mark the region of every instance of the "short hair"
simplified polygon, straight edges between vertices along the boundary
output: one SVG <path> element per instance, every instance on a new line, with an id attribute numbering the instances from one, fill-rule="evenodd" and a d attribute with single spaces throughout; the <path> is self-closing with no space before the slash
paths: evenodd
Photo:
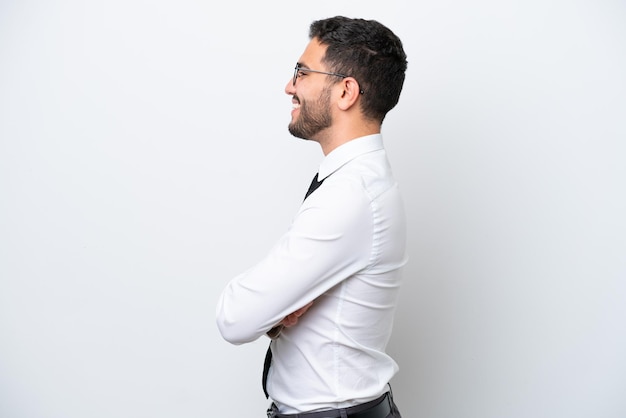
<path id="1" fill-rule="evenodd" d="M 407 66 L 407 58 L 400 39 L 388 28 L 375 20 L 355 19 L 339 16 L 315 21 L 310 25 L 309 38 L 318 40 L 328 48 L 322 61 L 328 66 L 330 71 L 354 77 L 358 82 L 362 91 L 361 110 L 366 117 L 377 120 L 381 123 L 386 115 L 398 102 L 405 78 L 405 74 Z"/>

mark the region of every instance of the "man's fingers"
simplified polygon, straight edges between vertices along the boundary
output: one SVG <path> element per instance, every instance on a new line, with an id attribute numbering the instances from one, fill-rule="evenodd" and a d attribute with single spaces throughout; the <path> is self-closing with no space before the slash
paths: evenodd
<path id="1" fill-rule="evenodd" d="M 296 325 L 298 321 L 299 317 L 300 317 L 306 313 L 311 306 L 312 306 L 313 302 L 310 302 L 310 303 L 303 307 L 286 316 L 281 322 L 280 324 L 286 327 L 290 327 Z"/>
<path id="2" fill-rule="evenodd" d="M 310 302 L 310 303 L 294 312 L 293 314 L 298 315 L 296 316 L 300 316 L 302 315 L 312 306 L 313 302 Z"/>

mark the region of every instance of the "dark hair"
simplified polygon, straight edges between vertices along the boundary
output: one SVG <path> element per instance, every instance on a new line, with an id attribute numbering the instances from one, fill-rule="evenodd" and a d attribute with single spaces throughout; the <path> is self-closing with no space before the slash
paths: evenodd
<path id="1" fill-rule="evenodd" d="M 341 16 L 315 21 L 310 25 L 309 38 L 317 38 L 327 49 L 323 60 L 328 66 L 330 71 L 354 77 L 359 83 L 361 89 L 364 93 L 361 98 L 361 108 L 365 116 L 382 122 L 385 116 L 398 102 L 404 81 L 407 61 L 401 40 L 388 28 L 375 20 L 353 19 Z"/>

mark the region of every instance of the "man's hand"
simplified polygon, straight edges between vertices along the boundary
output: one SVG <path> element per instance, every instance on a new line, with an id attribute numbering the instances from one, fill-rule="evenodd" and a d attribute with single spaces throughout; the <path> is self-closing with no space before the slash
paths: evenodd
<path id="1" fill-rule="evenodd" d="M 312 306 L 313 302 L 310 302 L 310 303 L 285 317 L 279 324 L 285 327 L 291 327 L 297 324 L 298 321 L 300 317 L 306 313 L 311 306 Z"/>
<path id="2" fill-rule="evenodd" d="M 283 320 L 269 331 L 268 331 L 266 335 L 272 339 L 278 338 L 281 332 L 284 327 L 291 327 L 297 324 L 300 317 L 312 306 L 313 302 L 310 303 L 285 317 Z"/>

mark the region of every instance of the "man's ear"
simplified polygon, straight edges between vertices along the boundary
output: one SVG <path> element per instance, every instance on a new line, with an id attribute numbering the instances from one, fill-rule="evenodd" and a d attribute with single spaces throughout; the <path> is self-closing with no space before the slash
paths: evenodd
<path id="1" fill-rule="evenodd" d="M 356 80 L 352 77 L 345 77 L 340 84 L 342 89 L 340 97 L 338 103 L 338 107 L 342 110 L 347 110 L 355 104 L 359 98 L 361 94 L 360 86 Z"/>

